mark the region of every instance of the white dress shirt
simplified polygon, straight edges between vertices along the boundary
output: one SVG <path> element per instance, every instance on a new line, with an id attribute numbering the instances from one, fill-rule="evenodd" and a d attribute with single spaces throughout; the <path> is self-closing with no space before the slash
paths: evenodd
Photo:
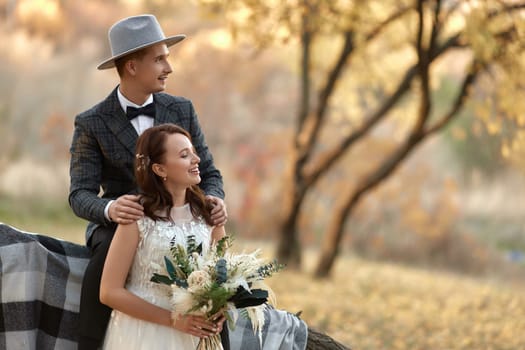
<path id="1" fill-rule="evenodd" d="M 144 115 L 139 115 L 139 116 L 131 120 L 131 123 L 137 132 L 140 137 L 141 133 L 154 125 L 154 118 Z M 153 95 L 150 95 L 142 105 L 138 105 L 128 100 L 121 92 L 119 87 L 117 90 L 118 99 L 123 110 L 125 113 L 128 106 L 138 108 L 143 107 L 153 102 Z"/>
<path id="2" fill-rule="evenodd" d="M 154 125 L 154 118 L 144 115 L 140 115 L 130 121 L 139 136 L 147 129 Z M 118 86 L 117 93 L 118 99 L 123 110 L 125 113 L 128 106 L 138 108 L 143 107 L 153 102 L 153 95 L 151 94 L 142 105 L 138 105 L 128 100 L 121 92 Z M 112 199 L 106 206 L 104 210 L 104 214 L 106 218 L 111 221 L 111 219 L 109 216 L 109 208 L 113 201 Z"/>

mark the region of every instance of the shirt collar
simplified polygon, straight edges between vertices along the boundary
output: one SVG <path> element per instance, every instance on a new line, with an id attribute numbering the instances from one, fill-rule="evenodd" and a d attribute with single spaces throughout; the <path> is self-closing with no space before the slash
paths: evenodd
<path id="1" fill-rule="evenodd" d="M 117 94 L 119 102 L 121 106 L 125 113 L 128 106 L 139 108 L 149 104 L 153 102 L 153 96 L 151 93 L 150 95 L 142 105 L 138 105 L 134 103 L 129 100 L 122 94 L 120 90 L 120 85 L 117 89 Z"/>

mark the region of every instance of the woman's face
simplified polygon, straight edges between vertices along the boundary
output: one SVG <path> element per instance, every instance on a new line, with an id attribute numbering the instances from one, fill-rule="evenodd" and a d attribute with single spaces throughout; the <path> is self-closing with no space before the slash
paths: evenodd
<path id="1" fill-rule="evenodd" d="M 199 166 L 200 159 L 197 155 L 193 146 L 189 139 L 184 135 L 179 133 L 175 133 L 167 136 L 165 143 L 165 152 L 163 165 L 161 165 L 166 179 L 166 185 L 168 185 L 178 189 L 184 189 L 190 186 L 200 183 L 201 179 L 198 164 Z"/>

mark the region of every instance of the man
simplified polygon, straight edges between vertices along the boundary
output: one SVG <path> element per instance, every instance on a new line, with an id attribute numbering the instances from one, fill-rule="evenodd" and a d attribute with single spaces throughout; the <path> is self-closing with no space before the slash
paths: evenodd
<path id="1" fill-rule="evenodd" d="M 128 224 L 139 219 L 144 213 L 138 199 L 133 166 L 137 138 L 146 128 L 163 123 L 174 123 L 184 128 L 190 133 L 200 159 L 201 187 L 214 204 L 212 219 L 216 225 L 224 225 L 227 218 L 221 174 L 214 165 L 192 104 L 189 100 L 162 93 L 166 86 L 166 80 L 172 69 L 167 59 L 169 54 L 168 48 L 184 39 L 184 35 L 165 37 L 155 17 L 151 15 L 142 15 L 126 18 L 116 23 L 108 30 L 112 57 L 99 64 L 98 69 L 116 68 L 121 82 L 104 101 L 77 116 L 71 148 L 69 203 L 75 214 L 89 221 L 86 233 L 86 241 L 92 252 L 92 257 L 86 269 L 82 286 L 80 308 L 79 350 L 97 349 L 102 343 L 111 310 L 99 302 L 99 284 L 106 255 L 117 224 Z"/>

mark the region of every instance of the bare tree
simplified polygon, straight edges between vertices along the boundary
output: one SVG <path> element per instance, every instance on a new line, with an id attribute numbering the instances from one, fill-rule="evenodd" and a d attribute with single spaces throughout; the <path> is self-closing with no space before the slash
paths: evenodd
<path id="1" fill-rule="evenodd" d="M 470 92 L 479 76 L 494 67 L 521 67 L 524 63 L 509 58 L 524 49 L 511 44 L 518 41 L 520 18 L 514 15 L 523 10 L 525 2 L 497 0 L 473 3 L 458 1 L 429 0 L 409 1 L 355 1 L 351 2 L 304 0 L 292 5 L 288 2 L 273 10 L 264 2 L 215 0 L 206 4 L 213 3 L 214 10 L 237 11 L 241 9 L 250 14 L 243 23 L 232 20 L 230 24 L 235 30 L 260 39 L 261 46 L 268 46 L 271 42 L 268 31 L 261 31 L 259 26 L 268 26 L 269 18 L 288 30 L 289 36 L 296 38 L 300 49 L 300 92 L 293 141 L 293 160 L 290 187 L 286 200 L 288 204 L 278 247 L 278 259 L 291 267 L 300 267 L 301 257 L 299 218 L 307 195 L 321 179 L 331 172 L 336 164 L 359 143 L 364 141 L 373 129 L 386 122 L 391 112 L 408 99 L 419 104 L 414 123 L 397 147 L 380 161 L 373 170 L 358 180 L 348 193 L 341 194 L 325 234 L 320 258 L 315 274 L 319 277 L 328 276 L 337 255 L 347 222 L 360 200 L 394 173 L 422 142 L 445 128 L 453 119 L 457 118 L 471 96 Z M 394 89 L 377 91 L 376 106 L 368 108 L 353 131 L 339 140 L 336 145 L 320 156 L 315 152 L 320 143 L 320 133 L 329 123 L 331 101 L 343 79 L 352 79 L 353 60 L 374 44 L 396 40 L 403 49 L 410 46 L 415 58 L 413 64 L 399 64 L 399 70 L 392 78 L 400 77 Z M 431 71 L 437 60 L 453 52 L 467 52 L 470 61 L 453 99 L 449 102 L 448 111 L 441 116 L 433 116 L 431 79 L 439 78 Z M 340 39 L 341 44 L 328 69 L 323 70 L 312 63 L 312 57 L 318 43 L 327 37 Z M 451 21 L 464 20 L 464 26 L 451 26 Z M 492 80 L 496 86 L 502 77 L 492 73 Z M 406 29 L 403 34 L 396 33 L 400 27 Z M 507 117 L 512 119 L 512 111 L 507 111 Z M 381 57 L 371 57 L 379 61 Z M 476 37 L 480 32 L 483 38 Z"/>

